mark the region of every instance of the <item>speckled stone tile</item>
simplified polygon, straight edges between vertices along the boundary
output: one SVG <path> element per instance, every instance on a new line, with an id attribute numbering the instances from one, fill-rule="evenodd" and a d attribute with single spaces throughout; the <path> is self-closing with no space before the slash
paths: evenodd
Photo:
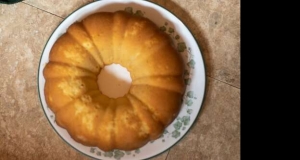
<path id="1" fill-rule="evenodd" d="M 93 0 L 63 0 L 65 1 L 59 0 L 25 0 L 24 3 L 26 3 L 41 9 L 59 16 L 61 17 L 65 17 L 80 7 L 84 5 L 90 3 L 88 2 L 93 2 Z"/>
<path id="2" fill-rule="evenodd" d="M 0 5 L 0 70 L 0 160 L 22 159 L 26 160 L 28 159 L 32 160 L 45 159 L 53 160 L 58 159 L 85 159 L 86 157 L 75 151 L 60 139 L 56 134 L 48 122 L 43 112 L 38 98 L 37 87 L 37 70 L 41 52 L 49 36 L 62 19 L 23 3 L 18 3 L 14 5 Z"/>
<path id="3" fill-rule="evenodd" d="M 219 80 L 234 86 L 240 88 L 240 0 L 184 0 L 186 1 L 178 0 L 166 0 L 165 7 L 181 19 L 191 30 L 200 45 L 206 63 L 207 71 L 207 75 L 211 77 Z"/>
<path id="4" fill-rule="evenodd" d="M 214 79 L 208 78 L 207 91 L 206 99 L 203 105 L 199 116 L 191 130 L 188 133 L 178 144 L 171 148 L 168 156 L 168 160 L 178 160 L 187 159 L 192 160 L 196 159 L 207 160 L 239 160 L 240 158 L 240 89 L 230 86 Z"/>

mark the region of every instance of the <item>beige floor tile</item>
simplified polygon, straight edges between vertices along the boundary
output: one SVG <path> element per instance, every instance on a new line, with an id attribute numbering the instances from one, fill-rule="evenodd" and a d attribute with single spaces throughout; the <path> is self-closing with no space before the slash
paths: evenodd
<path id="1" fill-rule="evenodd" d="M 84 5 L 90 3 L 88 2 L 93 2 L 93 0 L 63 0 L 65 1 L 59 0 L 25 0 L 24 3 L 26 3 L 41 9 L 59 16 L 61 17 L 65 17 L 80 7 Z"/>
<path id="2" fill-rule="evenodd" d="M 184 1 L 180 0 L 166 0 L 165 7 L 181 19 L 191 30 L 198 42 L 204 55 L 203 55 L 206 62 L 208 76 L 219 80 L 239 88 L 240 86 L 240 0 L 214 0 L 210 1 L 198 0 L 188 0 Z"/>
<path id="3" fill-rule="evenodd" d="M 236 88 L 210 78 L 208 78 L 208 85 L 206 98 L 205 102 L 202 107 L 200 114 L 196 122 L 192 128 L 188 133 L 178 144 L 171 148 L 168 156 L 168 160 L 183 160 L 181 159 L 196 160 L 200 159 L 203 160 L 213 160 L 217 159 L 228 160 L 240 160 L 240 90 Z"/>
<path id="4" fill-rule="evenodd" d="M 37 92 L 37 72 L 39 60 L 44 46 L 49 36 L 62 19 L 23 3 L 19 3 L 14 5 L 0 5 L 0 68 L 0 124 L 0 159 L 6 160 L 15 159 L 28 159 L 32 160 L 45 159 L 51 160 L 58 159 L 88 159 L 67 145 L 53 130 L 47 120 L 41 108 Z"/>

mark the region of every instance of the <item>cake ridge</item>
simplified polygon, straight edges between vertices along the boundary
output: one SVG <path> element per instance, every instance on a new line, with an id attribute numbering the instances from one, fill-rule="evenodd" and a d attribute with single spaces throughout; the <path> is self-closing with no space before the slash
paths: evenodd
<path id="1" fill-rule="evenodd" d="M 83 22 L 77 22 L 73 24 L 69 27 L 72 27 L 72 26 L 77 24 L 81 27 L 88 37 L 88 39 L 92 42 L 92 46 L 97 50 L 97 55 L 99 55 L 100 63 L 100 65 L 98 61 L 94 55 L 87 49 L 86 48 L 86 47 L 76 39 L 74 35 L 70 33 L 70 31 L 71 33 L 70 28 L 68 29 L 66 33 L 68 33 L 74 40 L 75 41 L 85 49 L 90 55 L 100 66 L 100 68 L 103 68 L 104 67 L 104 63 L 103 58 L 102 58 L 100 53 L 98 49 L 95 44 L 90 35 L 87 31 L 85 27 L 82 23 Z"/>
<path id="2" fill-rule="evenodd" d="M 113 20 L 112 16 L 110 16 L 114 13 L 108 12 L 97 12 L 83 19 L 81 23 L 82 23 L 86 31 L 91 38 L 95 45 L 98 51 L 98 52 L 102 58 L 104 65 L 108 65 L 111 64 L 110 61 L 113 61 L 113 57 L 110 57 L 110 59 L 105 59 L 108 58 L 103 56 L 107 54 L 106 52 L 103 48 L 110 46 L 108 47 L 112 46 L 108 44 L 105 43 L 112 43 L 112 39 L 111 36 L 106 36 L 107 32 L 111 34 L 112 28 L 110 27 L 105 26 L 105 24 L 110 25 L 112 26 Z M 91 32 L 95 33 L 95 29 L 98 33 L 94 36 L 91 35 Z M 105 32 L 104 32 L 102 30 L 104 26 L 105 28 L 110 30 Z M 99 40 L 100 38 L 104 44 L 99 45 L 97 43 L 101 42 Z M 107 53 L 111 56 L 113 56 L 113 53 Z M 95 22 L 98 26 L 95 28 Z M 108 38 L 104 40 L 101 38 L 106 38 L 104 37 Z M 104 50 L 100 50 L 101 47 Z M 107 22 L 108 23 L 104 23 L 103 21 Z M 98 25 L 100 23 L 101 21 L 101 25 Z M 88 24 L 90 28 L 87 27 Z M 102 31 L 103 32 L 100 32 L 98 31 Z"/>
<path id="3" fill-rule="evenodd" d="M 181 94 L 183 94 L 181 92 L 174 90 L 170 89 L 157 86 L 146 84 L 135 84 L 133 85 L 137 87 L 140 86 L 146 86 L 156 88 L 167 91 L 176 93 Z"/>
<path id="4" fill-rule="evenodd" d="M 146 125 L 148 127 L 149 131 L 149 138 L 150 140 L 154 140 L 158 138 L 162 133 L 165 127 L 163 123 L 156 117 L 153 117 L 154 114 L 153 113 L 145 104 L 134 96 L 130 94 L 126 95 L 131 103 L 133 108 L 136 110 L 137 110 L 137 117 L 138 115 L 140 119 L 144 119 L 141 121 L 145 123 L 142 125 Z M 136 103 L 140 103 L 141 104 L 136 104 Z"/>
<path id="5" fill-rule="evenodd" d="M 114 101 L 112 101 L 112 105 L 111 105 L 108 107 L 113 107 L 114 108 L 113 113 L 113 121 L 112 128 L 115 128 L 116 122 L 116 118 L 118 118 L 114 115 L 116 115 L 116 105 L 115 107 L 116 102 Z M 115 147 L 115 129 L 112 129 L 110 135 L 111 133 L 111 143 L 114 149 Z"/>
<path id="6" fill-rule="evenodd" d="M 54 45 L 53 45 L 49 55 L 49 61 L 52 62 L 59 62 L 67 64 L 74 66 L 82 67 L 83 69 L 83 64 L 85 64 L 86 69 L 96 73 L 97 72 L 99 72 L 100 67 L 98 63 L 90 56 L 88 52 L 71 37 L 69 33 L 68 34 L 67 32 L 60 37 L 59 37 Z M 60 47 L 63 46 L 65 47 Z"/>
<path id="7" fill-rule="evenodd" d="M 78 98 L 74 99 L 71 103 L 70 102 L 64 110 L 60 110 L 56 115 L 58 115 L 57 124 L 62 127 L 66 128 L 67 131 L 71 136 L 74 139 L 85 145 L 90 146 L 94 146 L 97 144 L 96 137 L 97 137 L 95 132 L 87 132 L 87 130 L 86 129 L 95 131 L 95 127 L 89 124 L 92 122 L 100 118 L 95 113 L 95 111 L 98 112 L 97 111 L 93 106 L 94 104 L 91 97 L 96 94 L 95 91 L 90 91 L 89 93 L 83 94 Z M 79 116 L 88 112 L 90 113 L 92 112 L 95 114 L 91 116 L 92 117 L 85 117 Z M 87 102 L 86 96 L 88 96 L 89 100 Z M 86 139 L 94 139 L 92 140 L 86 141 Z M 68 120 L 71 119 L 71 121 Z M 61 116 L 63 117 L 58 117 Z M 63 124 L 66 123 L 68 124 Z"/>
<path id="8" fill-rule="evenodd" d="M 130 68 L 130 63 L 135 61 L 138 56 L 138 55 L 143 54 L 142 51 L 144 41 L 156 35 L 157 31 L 159 31 L 158 27 L 152 22 L 149 19 L 135 15 L 131 14 L 132 15 L 128 21 L 126 27 L 125 25 L 125 30 L 124 34 L 125 36 L 122 41 L 123 41 L 121 47 L 122 50 L 125 50 L 125 52 L 122 53 L 120 59 L 124 60 L 122 62 L 125 67 Z M 128 41 L 130 42 L 135 41 L 137 44 L 132 48 L 130 44 L 129 46 L 129 51 L 127 51 L 128 49 L 128 45 Z"/>
<path id="9" fill-rule="evenodd" d="M 182 102 L 181 100 L 182 94 L 174 92 L 172 92 L 155 87 L 143 85 L 139 86 L 132 86 L 130 90 L 131 95 L 133 95 L 139 99 L 141 101 L 148 106 L 148 107 L 162 122 L 166 126 L 167 126 L 172 122 L 179 112 L 181 108 L 181 104 Z M 169 114 L 172 113 L 171 115 Z"/>
<path id="10" fill-rule="evenodd" d="M 138 118 L 139 121 L 141 126 L 144 125 L 142 124 L 147 122 L 144 122 L 141 118 L 140 116 L 139 118 L 137 111 L 130 100 L 127 96 L 123 97 L 126 98 L 130 105 L 130 106 L 133 110 L 134 115 Z M 147 131 L 147 137 L 149 140 L 150 135 L 149 131 L 148 133 Z"/>
<path id="11" fill-rule="evenodd" d="M 153 75 L 155 76 L 149 75 L 151 76 L 146 76 L 137 78 L 133 80 L 133 84 L 135 80 L 136 81 L 137 81 L 149 78 L 166 78 L 175 77 L 173 78 L 178 77 L 182 77 L 182 75 Z"/>
<path id="12" fill-rule="evenodd" d="M 86 27 L 83 23 L 83 21 L 80 22 L 80 23 L 82 26 L 84 30 L 89 37 L 96 49 L 100 58 L 103 65 L 104 66 L 105 66 L 103 58 L 98 48 L 97 46 L 96 48 L 96 45 L 89 32 L 88 32 Z"/>
<path id="13" fill-rule="evenodd" d="M 77 79 L 82 79 L 83 78 L 88 79 L 95 80 L 96 78 L 88 76 L 69 76 L 67 77 L 61 77 L 49 78 L 49 80 L 58 80 L 63 78 L 72 79 L 72 80 Z M 97 90 L 96 88 L 95 90 Z"/>
<path id="14" fill-rule="evenodd" d="M 157 43 L 160 45 L 155 47 L 155 50 L 152 50 L 150 54 L 146 54 L 148 55 L 142 58 L 144 59 L 141 59 L 141 56 L 144 56 L 143 52 L 148 51 L 150 50 L 147 50 L 142 47 L 141 48 L 140 52 L 142 53 L 137 54 L 128 64 L 128 66 L 132 67 L 132 63 L 134 63 L 136 59 L 139 59 L 139 61 L 145 60 L 146 59 L 152 55 L 153 54 L 157 54 L 157 51 L 164 45 L 168 43 L 164 41 L 159 41 L 162 43 Z M 157 34 L 159 34 L 162 32 L 158 29 L 156 29 L 154 33 L 150 36 L 147 37 L 147 40 L 146 38 L 141 46 L 144 46 L 151 42 L 152 39 L 153 41 L 153 37 L 157 37 Z"/>
<path id="15" fill-rule="evenodd" d="M 87 86 L 82 86 L 85 88 L 78 88 L 78 84 L 77 87 L 74 88 L 77 89 L 77 90 L 74 95 L 69 95 L 64 92 L 68 91 L 67 89 L 66 91 L 62 89 L 62 88 L 66 89 L 70 88 L 69 84 L 65 84 L 68 82 L 75 83 L 83 82 L 81 81 L 77 81 L 83 79 L 82 77 L 66 77 L 62 79 L 60 78 L 47 79 L 45 86 L 45 93 L 46 101 L 47 103 L 54 112 L 63 106 L 65 105 L 61 102 L 60 103 L 61 98 L 68 98 L 68 100 L 65 100 L 64 103 L 66 104 L 76 99 L 84 94 L 85 94 L 90 90 L 94 90 L 94 89 L 90 87 L 94 84 L 88 84 L 90 85 L 84 84 Z M 84 82 L 85 81 L 94 81 L 95 79 L 88 77 L 84 77 Z M 52 87 L 50 87 L 53 90 L 49 91 L 49 86 L 49 85 L 52 84 Z M 54 99 L 57 101 L 53 101 L 53 97 L 59 98 L 60 99 Z M 61 97 L 62 95 L 59 95 L 59 97 L 57 97 L 59 93 L 66 97 Z"/>
<path id="16" fill-rule="evenodd" d="M 116 102 L 111 99 L 110 103 L 106 108 L 103 116 L 101 120 L 102 121 L 108 113 L 109 111 L 109 109 L 113 109 L 113 119 L 111 119 L 112 121 L 112 128 L 115 126 L 115 120 L 116 116 L 114 116 L 116 112 L 116 109 L 114 105 L 115 103 Z M 115 144 L 114 139 L 115 134 L 113 129 L 112 129 L 110 129 L 108 135 L 109 133 L 110 137 L 108 141 L 109 145 L 107 150 L 109 150 L 113 149 Z M 101 127 L 99 124 L 98 128 Z M 106 150 L 105 148 L 104 150 Z"/>
<path id="17" fill-rule="evenodd" d="M 128 98 L 128 97 L 127 98 L 126 96 L 115 99 L 116 103 L 116 108 L 115 127 L 115 147 L 116 149 L 127 150 L 132 150 L 136 148 L 136 147 L 140 147 L 146 144 L 149 140 L 149 133 L 145 127 L 144 126 L 141 120 L 137 115 L 133 107 Z"/>
<path id="18" fill-rule="evenodd" d="M 154 75 L 148 75 L 136 77 L 134 77 L 134 80 L 132 81 L 146 78 L 153 77 L 151 76 L 155 77 L 159 77 L 170 76 L 174 77 L 178 76 L 182 76 L 181 75 L 174 73 L 172 74 L 168 73 L 170 74 L 163 74 L 157 73 Z"/>
<path id="19" fill-rule="evenodd" d="M 148 111 L 152 113 L 155 117 L 156 118 L 153 117 L 154 120 L 158 122 L 162 125 L 165 126 L 161 119 L 159 119 L 159 118 L 151 108 L 138 97 L 131 93 L 128 94 L 133 97 L 145 106 L 147 107 Z"/>
<path id="20" fill-rule="evenodd" d="M 184 90 L 184 83 L 183 76 L 179 75 L 177 76 L 153 76 L 136 79 L 132 82 L 132 85 L 136 86 L 139 85 L 146 85 L 159 88 L 168 90 L 173 91 L 178 93 L 183 94 Z"/>
<path id="21" fill-rule="evenodd" d="M 126 39 L 126 33 L 128 26 L 131 26 L 129 25 L 130 21 L 133 17 L 131 17 L 128 19 L 127 20 L 126 24 L 124 28 L 125 28 L 124 31 L 120 47 L 121 49 L 120 48 L 121 52 L 119 54 L 118 52 L 120 62 L 121 62 L 124 56 L 123 48 L 124 42 Z M 126 68 L 128 69 L 126 64 L 122 64 L 125 65 Z M 128 14 L 130 13 L 125 13 Z"/>
<path id="22" fill-rule="evenodd" d="M 91 77 L 97 78 L 97 76 L 95 76 L 93 72 L 85 68 L 83 68 L 79 66 L 71 65 L 67 63 L 61 62 L 49 61 L 48 65 L 46 66 L 44 71 L 43 72 L 46 72 L 49 66 L 50 64 L 50 66 L 53 65 L 57 66 L 57 65 L 61 67 L 73 68 L 78 69 L 80 70 L 88 73 L 92 75 L 88 76 L 86 75 L 86 77 Z M 73 76 L 60 76 L 62 75 L 55 77 L 50 77 L 46 75 L 44 76 L 47 78 L 51 79 L 58 78 L 71 77 Z M 85 76 L 75 76 L 78 77 L 85 77 Z M 44 74 L 46 73 L 42 73 Z"/>
<path id="23" fill-rule="evenodd" d="M 122 27 L 118 27 L 115 25 L 119 25 L 115 22 L 119 22 L 121 21 L 117 21 L 118 15 L 119 13 L 120 15 L 118 16 L 121 16 L 125 18 L 125 23 L 122 25 L 125 25 L 122 30 L 121 34 L 121 39 L 119 39 L 119 42 L 122 42 L 125 36 L 126 26 L 127 26 L 130 19 L 130 15 L 123 11 L 116 11 L 114 15 L 113 16 L 113 21 L 112 34 L 113 34 L 112 38 L 112 42 L 114 50 L 114 61 L 115 61 L 119 62 L 121 51 L 122 53 L 121 47 L 117 47 L 117 45 L 122 45 L 122 43 L 120 44 L 115 44 L 117 39 L 117 35 L 116 31 L 120 30 Z"/>

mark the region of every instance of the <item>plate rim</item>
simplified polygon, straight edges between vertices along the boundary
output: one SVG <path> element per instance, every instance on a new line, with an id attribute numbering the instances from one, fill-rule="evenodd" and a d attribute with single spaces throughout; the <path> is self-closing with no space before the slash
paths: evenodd
<path id="1" fill-rule="evenodd" d="M 150 159 L 158 156 L 164 153 L 172 148 L 182 140 L 189 132 L 194 126 L 199 117 L 200 114 L 203 108 L 203 105 L 205 101 L 207 92 L 207 73 L 206 64 L 200 44 L 197 40 L 189 27 L 174 13 L 168 9 L 161 5 L 151 1 L 145 0 L 141 0 L 146 3 L 150 3 L 159 7 L 164 10 L 168 12 L 180 21 L 182 24 L 190 33 L 196 43 L 200 53 L 199 53 L 202 59 L 203 64 L 204 76 L 204 80 L 203 78 L 204 84 L 204 90 L 202 98 L 202 100 L 200 103 L 199 110 L 194 120 L 190 126 L 187 130 L 176 142 L 165 149 L 154 155 L 150 157 L 144 158 L 146 159 Z M 102 1 L 108 1 L 106 0 L 95 0 L 93 1 L 88 3 L 80 7 L 68 14 L 56 27 L 48 38 L 41 53 L 38 68 L 37 80 L 38 88 L 37 86 L 38 91 L 38 95 L 41 107 L 47 120 L 50 124 L 52 128 L 56 133 L 63 141 L 74 149 L 81 154 L 94 159 L 98 159 L 101 160 L 100 158 L 96 158 L 91 156 L 76 148 L 72 145 L 66 140 L 62 136 L 55 128 L 52 124 L 46 112 L 42 101 L 40 89 L 40 75 L 40 70 L 42 66 L 41 62 L 46 48 L 49 41 L 57 29 L 73 14 L 84 7 L 85 7 L 94 3 L 99 3 Z M 136 0 L 130 0 L 128 1 L 136 2 Z"/>

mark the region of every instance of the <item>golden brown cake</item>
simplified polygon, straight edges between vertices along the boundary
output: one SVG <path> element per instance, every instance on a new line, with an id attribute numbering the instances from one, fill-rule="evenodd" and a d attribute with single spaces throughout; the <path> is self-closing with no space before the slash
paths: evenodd
<path id="1" fill-rule="evenodd" d="M 103 12 L 95 13 L 87 17 L 80 22 L 73 23 L 67 30 L 54 44 L 50 52 L 49 61 L 45 67 L 43 72 L 45 79 L 45 96 L 47 104 L 54 113 L 58 125 L 66 129 L 74 140 L 85 145 L 92 146 L 96 146 L 105 151 L 109 151 L 114 149 L 131 150 L 141 147 L 150 141 L 159 138 L 167 126 L 173 121 L 180 111 L 181 101 L 185 88 L 183 81 L 183 63 L 181 57 L 174 48 L 170 39 L 167 34 L 159 30 L 157 26 L 149 19 L 122 11 L 118 11 L 113 13 Z M 118 98 L 110 98 L 102 93 L 98 88 L 97 79 L 98 75 L 103 67 L 114 63 L 122 65 L 129 71 L 132 79 L 132 83 L 129 91 L 125 96 Z"/>

